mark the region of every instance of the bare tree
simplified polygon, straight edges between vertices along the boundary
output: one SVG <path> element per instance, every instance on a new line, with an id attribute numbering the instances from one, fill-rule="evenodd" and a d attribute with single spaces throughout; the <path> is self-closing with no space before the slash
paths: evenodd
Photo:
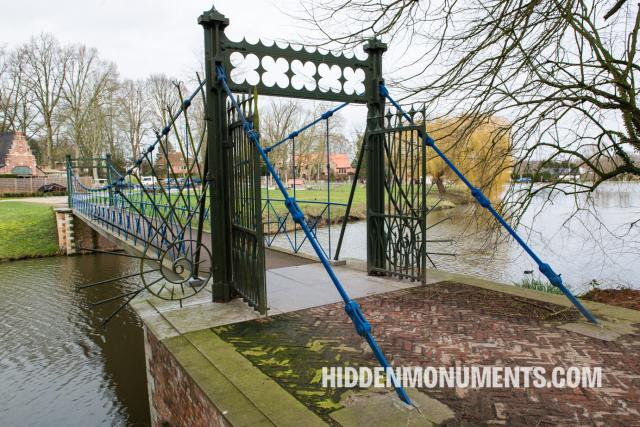
<path id="1" fill-rule="evenodd" d="M 105 143 L 112 158 L 114 165 L 121 169 L 124 167 L 125 159 L 125 152 L 123 144 L 123 138 L 122 133 L 119 128 L 119 116 L 118 93 L 121 84 L 115 75 L 110 85 L 107 85 L 106 90 L 104 94 L 105 100 L 102 110 L 102 124 Z"/>
<path id="2" fill-rule="evenodd" d="M 23 56 L 23 52 L 19 50 L 15 51 L 0 50 L 0 132 L 7 131 L 22 131 L 30 138 L 34 136 L 39 130 L 37 119 L 37 113 L 34 109 L 32 97 L 25 82 L 26 65 Z"/>
<path id="3" fill-rule="evenodd" d="M 329 143 L 329 149 L 330 153 L 348 153 L 353 150 L 350 147 L 351 142 L 343 135 L 343 119 L 339 114 L 335 114 L 327 121 L 323 121 L 317 125 L 305 131 L 301 138 L 299 151 L 302 157 L 302 161 L 299 167 L 309 172 L 309 178 L 314 178 L 318 181 L 327 174 L 327 138 Z M 305 112 L 302 123 L 308 123 L 316 119 L 323 113 L 333 107 L 329 104 L 325 103 L 315 103 L 310 110 Z"/>
<path id="4" fill-rule="evenodd" d="M 13 119 L 13 112 L 15 109 L 14 95 L 17 82 L 9 77 L 9 53 L 4 48 L 0 48 L 0 132 L 4 132 L 13 129 L 14 120 Z"/>
<path id="5" fill-rule="evenodd" d="M 146 134 L 149 130 L 149 119 L 148 98 L 146 93 L 145 82 L 140 80 L 125 80 L 121 85 L 118 95 L 118 102 L 119 114 L 118 121 L 122 131 L 124 141 L 126 142 L 131 160 L 137 159 L 141 154 L 142 143 Z"/>
<path id="6" fill-rule="evenodd" d="M 554 0 L 541 2 L 536 0 L 401 1 L 331 0 L 304 2 L 307 20 L 324 34 L 324 44 L 352 47 L 369 37 L 378 36 L 405 47 L 405 51 L 388 54 L 397 56 L 387 80 L 404 99 L 427 102 L 433 118 L 468 117 L 461 125 L 474 126 L 485 117 L 497 117 L 510 122 L 513 166 L 517 168 L 524 162 L 540 158 L 539 166 L 544 167 L 551 162 L 568 161 L 585 171 L 593 178 L 588 181 L 576 182 L 558 178 L 542 185 L 513 187 L 505 199 L 503 208 L 517 218 L 530 204 L 534 196 L 541 192 L 558 192 L 575 195 L 594 191 L 602 183 L 625 175 L 640 176 L 638 153 L 640 146 L 640 111 L 637 100 L 640 71 L 636 58 L 640 25 L 640 5 L 622 0 Z M 486 144 L 500 144 L 498 138 L 489 140 Z M 474 129 L 457 130 L 470 135 Z"/>
<path id="7" fill-rule="evenodd" d="M 260 120 L 260 132 L 263 138 L 265 144 L 270 146 L 282 140 L 293 131 L 300 127 L 302 121 L 301 106 L 299 102 L 292 100 L 275 100 L 270 102 L 264 113 L 261 113 Z M 288 143 L 280 146 L 269 153 L 271 160 L 282 176 L 287 180 L 290 172 L 288 167 L 291 150 Z"/>
<path id="8" fill-rule="evenodd" d="M 70 57 L 62 91 L 63 102 L 60 107 L 65 123 L 65 127 L 71 142 L 83 157 L 98 157 L 107 147 L 107 140 L 104 131 L 105 112 L 106 104 L 111 100 L 108 95 L 113 89 L 117 77 L 114 64 L 105 62 L 99 59 L 97 51 L 82 45 L 70 47 Z M 94 169 L 94 177 L 98 171 Z"/>
<path id="9" fill-rule="evenodd" d="M 151 110 L 152 118 L 157 124 L 157 126 L 164 126 L 169 120 L 169 112 L 174 112 L 179 103 L 178 96 L 178 92 L 176 88 L 177 80 L 170 78 L 164 74 L 152 74 L 147 80 L 148 93 Z"/>
<path id="10" fill-rule="evenodd" d="M 58 131 L 58 127 L 61 122 L 56 120 L 57 108 L 62 98 L 62 93 L 69 60 L 69 52 L 61 47 L 55 38 L 48 34 L 42 34 L 33 38 L 26 44 L 19 49 L 19 54 L 25 65 L 24 84 L 33 98 L 33 103 L 42 122 L 45 142 L 45 161 L 49 167 L 54 167 L 54 138 Z"/>
<path id="11" fill-rule="evenodd" d="M 164 74 L 152 74 L 147 80 L 146 84 L 150 108 L 150 118 L 155 129 L 159 130 L 169 122 L 170 118 L 170 114 L 174 114 L 179 102 L 178 95 L 178 91 L 176 87 L 177 81 L 168 77 Z M 167 135 L 166 143 L 167 149 L 171 152 L 172 146 Z"/>

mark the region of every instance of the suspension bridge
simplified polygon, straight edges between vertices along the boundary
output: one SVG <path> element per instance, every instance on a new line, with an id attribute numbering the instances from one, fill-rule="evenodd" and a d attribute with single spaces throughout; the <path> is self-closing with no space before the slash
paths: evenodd
<path id="1" fill-rule="evenodd" d="M 435 257 L 444 253 L 427 236 L 428 205 L 427 158 L 439 156 L 470 192 L 479 205 L 487 210 L 538 266 L 541 273 L 564 294 L 589 322 L 597 321 L 564 284 L 560 275 L 530 247 L 439 147 L 424 128 L 428 119 L 424 109 L 406 109 L 393 98 L 383 80 L 382 59 L 387 46 L 374 38 L 365 44 L 366 59 L 279 46 L 230 41 L 223 33 L 229 21 L 213 8 L 198 19 L 205 31 L 205 75 L 191 94 L 184 94 L 181 86 L 175 86 L 180 98 L 180 107 L 170 113 L 170 120 L 157 130 L 154 140 L 126 170 L 117 170 L 109 156 L 99 159 L 67 159 L 69 206 L 77 217 L 117 241 L 125 252 L 102 252 L 139 261 L 138 272 L 81 285 L 85 288 L 125 282 L 131 285 L 130 289 L 94 304 L 114 304 L 114 310 L 105 323 L 143 292 L 180 305 L 206 288 L 214 301 L 224 303 L 240 298 L 261 316 L 268 313 L 265 247 L 284 242 L 294 254 L 309 244 L 326 273 L 326 287 L 334 287 L 357 333 L 366 342 L 381 367 L 391 367 L 375 338 L 375 331 L 335 271 L 335 261 L 339 260 L 347 222 L 364 162 L 366 161 L 367 255 L 367 274 L 424 284 Z M 367 126 L 347 201 L 332 201 L 331 185 L 329 120 L 349 103 L 367 105 Z M 265 145 L 260 137 L 257 94 L 334 102 L 340 103 L 272 145 Z M 316 127 L 325 128 L 323 141 L 327 163 L 326 201 L 307 200 L 297 186 L 298 161 L 295 146 L 304 133 Z M 272 160 L 278 149 L 282 151 L 292 174 L 292 187 L 283 180 Z M 107 180 L 103 186 L 87 185 L 79 177 L 96 168 Z M 323 241 L 317 236 L 320 225 L 341 229 L 337 242 Z M 287 70 L 273 78 L 269 64 L 284 62 Z M 402 402 L 411 403 L 408 393 L 394 381 L 396 391 Z M 304 211 L 314 206 L 313 217 Z M 338 69 L 339 78 L 330 72 Z"/>

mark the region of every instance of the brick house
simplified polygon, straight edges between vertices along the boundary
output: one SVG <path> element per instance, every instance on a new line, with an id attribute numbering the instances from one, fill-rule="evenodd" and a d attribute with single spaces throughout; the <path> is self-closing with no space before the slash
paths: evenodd
<path id="1" fill-rule="evenodd" d="M 169 163 L 173 171 L 176 176 L 183 176 L 187 175 L 188 170 L 188 166 L 182 153 L 178 151 L 174 151 L 169 153 L 168 154 Z M 158 155 L 157 164 L 158 169 L 164 173 L 167 173 L 167 164 L 165 156 L 162 153 Z M 197 172 L 197 168 L 193 168 L 192 172 Z M 188 159 L 192 162 L 194 160 Z"/>
<path id="2" fill-rule="evenodd" d="M 326 167 L 326 155 L 319 161 L 320 153 L 311 153 L 309 154 L 300 156 L 296 161 L 302 165 L 300 169 L 300 177 L 311 180 L 318 178 L 322 180 L 327 180 Z M 346 180 L 355 173 L 348 156 L 346 153 L 334 153 L 329 155 L 329 163 L 332 179 L 341 180 Z"/>
<path id="3" fill-rule="evenodd" d="M 27 139 L 24 132 L 10 132 L 0 133 L 0 174 L 8 174 L 20 176 L 40 176 L 45 174 L 37 167 L 36 160 L 28 144 Z"/>
<path id="4" fill-rule="evenodd" d="M 346 179 L 350 175 L 352 175 L 356 172 L 352 166 L 347 154 L 343 153 L 336 153 L 334 154 L 330 154 L 330 167 L 331 173 L 337 177 L 342 179 Z"/>

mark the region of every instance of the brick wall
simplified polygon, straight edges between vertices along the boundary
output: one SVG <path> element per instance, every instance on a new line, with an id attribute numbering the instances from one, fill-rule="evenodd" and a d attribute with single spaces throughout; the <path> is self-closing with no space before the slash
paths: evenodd
<path id="1" fill-rule="evenodd" d="M 74 225 L 75 243 L 78 250 L 82 248 L 89 249 L 98 249 L 111 251 L 112 250 L 120 250 L 117 244 L 101 235 L 83 221 L 83 220 L 75 216 L 74 221 Z"/>
<path id="2" fill-rule="evenodd" d="M 71 209 L 67 208 L 55 208 L 58 240 L 60 251 L 68 255 L 72 255 L 82 251 L 82 249 L 98 249 L 110 251 L 117 251 L 119 248 L 116 243 L 104 237 L 79 218 L 74 216 Z"/>
<path id="3" fill-rule="evenodd" d="M 230 426 L 222 415 L 199 387 L 177 362 L 163 344 L 145 326 L 145 351 L 147 367 L 147 376 L 150 405 L 150 418 L 153 426 L 174 426 L 207 427 Z"/>

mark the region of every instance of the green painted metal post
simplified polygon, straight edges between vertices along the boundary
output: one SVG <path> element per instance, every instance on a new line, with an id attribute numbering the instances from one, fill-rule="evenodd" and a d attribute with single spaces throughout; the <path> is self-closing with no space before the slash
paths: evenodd
<path id="1" fill-rule="evenodd" d="M 373 132 L 384 127 L 384 117 L 385 99 L 380 94 L 379 87 L 384 81 L 382 77 L 382 56 L 388 47 L 378 39 L 370 39 L 363 49 L 369 54 L 369 76 L 365 86 L 367 100 L 368 114 L 367 118 L 366 147 L 367 171 L 366 187 L 367 207 L 367 269 L 369 274 L 374 274 L 376 269 L 385 269 L 384 210 L 385 206 L 384 193 L 384 134 Z"/>
<path id="2" fill-rule="evenodd" d="M 232 283 L 233 279 L 232 258 L 230 184 L 230 150 L 227 143 L 226 108 L 226 96 L 216 77 L 216 65 L 223 63 L 222 45 L 225 27 L 230 23 L 227 18 L 213 7 L 208 11 L 204 12 L 198 19 L 198 23 L 204 27 L 205 49 L 207 143 L 206 154 L 209 166 L 207 179 L 210 190 L 210 207 L 211 241 L 213 289 L 213 301 L 226 302 L 232 298 Z"/>
<path id="3" fill-rule="evenodd" d="M 113 183 L 113 179 L 111 165 L 111 154 L 106 154 L 105 157 L 105 165 L 107 173 L 107 184 L 111 184 Z M 113 187 L 109 185 L 108 191 L 108 196 L 109 206 L 113 206 L 114 202 Z"/>

